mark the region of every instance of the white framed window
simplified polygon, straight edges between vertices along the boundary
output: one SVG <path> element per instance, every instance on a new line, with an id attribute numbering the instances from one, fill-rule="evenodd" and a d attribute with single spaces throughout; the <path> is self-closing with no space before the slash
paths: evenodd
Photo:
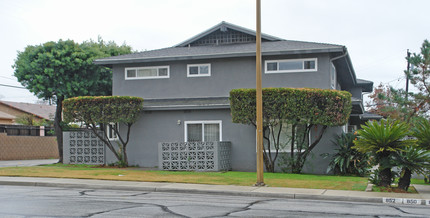
<path id="1" fill-rule="evenodd" d="M 113 140 L 118 140 L 118 136 L 116 132 L 114 130 L 115 127 L 119 132 L 119 123 L 110 123 L 106 125 L 106 133 L 108 137 L 108 139 L 112 141 Z"/>
<path id="2" fill-rule="evenodd" d="M 332 64 L 331 63 L 330 76 L 330 85 L 331 89 L 336 89 L 337 87 L 336 88 L 337 84 L 336 69 L 334 65 Z"/>
<path id="3" fill-rule="evenodd" d="M 222 141 L 222 121 L 186 121 L 184 122 L 185 128 L 185 142 L 195 142 L 202 141 L 200 142 L 215 141 Z"/>
<path id="4" fill-rule="evenodd" d="M 125 68 L 125 80 L 142 79 L 154 79 L 165 78 L 169 78 L 170 73 L 169 72 L 169 66 L 153 66 L 149 67 L 143 67 Z"/>
<path id="5" fill-rule="evenodd" d="M 187 77 L 198 77 L 211 76 L 211 64 L 188 64 L 187 67 Z"/>
<path id="6" fill-rule="evenodd" d="M 266 74 L 275 73 L 281 73 L 302 72 L 310 72 L 317 71 L 317 58 L 309 58 L 307 59 L 295 59 L 273 60 L 266 60 L 265 63 L 265 72 Z"/>

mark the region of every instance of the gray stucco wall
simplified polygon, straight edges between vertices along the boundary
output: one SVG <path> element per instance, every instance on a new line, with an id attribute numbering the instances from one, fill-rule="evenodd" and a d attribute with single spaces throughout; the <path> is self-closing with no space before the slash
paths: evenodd
<path id="1" fill-rule="evenodd" d="M 248 136 L 255 131 L 254 127 L 231 123 L 230 110 L 203 110 L 181 111 L 159 111 L 143 112 L 139 121 L 132 126 L 131 136 L 131 140 L 128 146 L 128 152 L 129 164 L 133 165 L 137 165 L 145 167 L 156 167 L 158 164 L 158 142 L 183 142 L 185 129 L 184 125 L 184 121 L 197 121 L 222 120 L 222 137 L 223 141 L 232 141 L 232 162 L 233 170 L 238 170 L 249 171 L 255 168 L 255 136 Z M 115 162 L 114 156 L 109 156 L 106 162 Z M 177 124 L 180 119 L 180 125 Z"/>
<path id="2" fill-rule="evenodd" d="M 180 61 L 151 63 L 151 65 L 147 64 L 117 65 L 113 67 L 113 95 L 131 95 L 141 97 L 145 99 L 172 98 L 213 97 L 228 96 L 231 89 L 242 88 L 255 88 L 255 58 L 251 57 L 246 57 L 242 58 L 235 58 L 221 59 Z M 330 89 L 330 77 L 329 75 L 330 63 L 328 54 L 313 54 L 311 55 L 277 56 L 263 57 L 263 61 L 268 60 L 293 59 L 304 58 L 318 58 L 318 71 L 314 72 L 279 73 L 275 74 L 265 74 L 263 69 L 263 76 L 262 74 L 263 87 L 306 87 Z M 170 66 L 170 78 L 158 79 L 147 79 L 125 80 L 125 67 L 164 66 L 166 65 Z M 207 77 L 187 77 L 187 64 L 199 64 L 211 63 L 211 76 Z"/>
<path id="3" fill-rule="evenodd" d="M 362 88 L 360 87 L 356 87 L 354 88 L 350 88 L 348 91 L 353 95 L 351 96 L 359 99 L 362 99 L 363 98 L 362 93 Z"/>
<path id="4" fill-rule="evenodd" d="M 214 97 L 229 96 L 230 89 L 245 88 L 255 88 L 255 57 L 250 57 L 237 58 L 162 62 L 146 64 L 114 65 L 113 70 L 113 95 L 122 95 L 138 96 L 147 99 Z M 232 141 L 232 169 L 239 171 L 255 171 L 256 150 L 255 145 L 255 127 L 232 123 L 229 109 L 217 109 L 219 110 L 159 111 L 147 111 L 143 112 L 140 119 L 132 128 L 130 143 L 128 147 L 129 164 L 145 167 L 156 167 L 158 163 L 157 146 L 159 142 L 184 142 L 184 121 L 222 120 L 222 127 L 223 141 Z M 270 74 L 262 74 L 263 87 L 292 87 L 297 88 L 306 87 L 330 89 L 330 63 L 328 54 L 307 54 L 303 55 L 275 56 L 263 57 L 263 70 L 265 60 L 273 60 L 311 58 L 318 58 L 318 72 L 305 72 Z M 310 162 L 304 172 L 321 174 L 325 173 L 329 160 L 321 158 L 320 153 L 332 152 L 332 136 L 341 131 L 341 127 L 329 128 L 320 143 L 315 149 Z M 166 66 L 170 66 L 170 78 L 162 79 L 149 79 L 125 80 L 125 67 Z M 187 64 L 211 63 L 211 77 L 187 77 Z M 108 152 L 107 162 L 115 162 L 113 156 Z M 181 121 L 179 126 L 177 120 Z"/>
<path id="5" fill-rule="evenodd" d="M 184 142 L 184 121 L 199 121 L 222 120 L 222 141 L 231 141 L 232 145 L 232 170 L 239 171 L 255 171 L 256 163 L 255 132 L 255 128 L 252 126 L 232 123 L 229 109 L 218 109 L 216 110 L 202 110 L 180 111 L 159 111 L 143 112 L 138 122 L 132 127 L 131 136 L 131 140 L 128 146 L 128 156 L 130 165 L 138 165 L 142 167 L 157 167 L 158 163 L 158 142 Z M 324 159 L 319 155 L 322 153 L 329 153 L 333 152 L 332 142 L 333 136 L 340 133 L 341 127 L 334 127 L 327 130 L 323 138 L 314 150 L 313 155 L 311 155 L 304 171 L 306 173 L 325 174 L 328 165 L 329 159 Z M 111 163 L 116 161 L 108 150 L 107 163 Z M 313 132 L 310 139 L 314 140 L 315 134 Z M 180 124 L 178 126 L 178 120 L 180 120 Z M 277 171 L 281 170 L 277 166 Z"/>

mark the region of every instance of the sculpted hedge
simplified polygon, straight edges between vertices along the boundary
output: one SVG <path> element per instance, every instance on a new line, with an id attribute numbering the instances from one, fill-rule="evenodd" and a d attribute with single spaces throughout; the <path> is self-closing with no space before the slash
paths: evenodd
<path id="1" fill-rule="evenodd" d="M 274 171 L 274 164 L 278 156 L 278 152 L 281 147 L 280 137 L 281 131 L 283 125 L 292 125 L 289 144 L 291 145 L 290 158 L 287 163 L 293 172 L 300 173 L 303 166 L 308 155 L 321 139 L 323 134 L 328 126 L 340 126 L 346 124 L 349 118 L 351 111 L 351 94 L 345 91 L 317 89 L 309 88 L 263 88 L 263 126 L 265 141 L 264 158 L 267 171 Z M 235 89 L 230 92 L 230 102 L 233 121 L 235 123 L 249 124 L 256 125 L 256 93 L 255 89 Z M 307 142 L 307 136 L 309 135 L 311 128 L 319 125 L 323 128 L 318 131 L 319 135 L 313 142 Z M 273 157 L 270 151 L 270 136 L 274 140 L 275 153 Z"/>

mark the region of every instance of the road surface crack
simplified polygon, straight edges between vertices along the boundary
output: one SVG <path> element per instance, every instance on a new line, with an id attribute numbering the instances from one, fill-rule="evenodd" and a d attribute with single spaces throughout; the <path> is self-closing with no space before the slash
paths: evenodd
<path id="1" fill-rule="evenodd" d="M 84 190 L 80 192 L 79 191 L 80 196 L 88 195 L 87 194 L 87 192 L 93 192 L 96 190 Z"/>
<path id="2" fill-rule="evenodd" d="M 176 216 L 180 217 L 189 218 L 189 217 L 175 212 L 171 210 L 166 206 L 157 204 L 147 203 L 143 203 L 137 204 L 133 202 L 123 202 L 126 203 L 135 204 L 134 206 L 131 206 L 113 209 L 108 210 L 104 211 L 96 212 L 97 213 L 92 213 L 84 217 L 91 217 L 97 215 L 108 213 L 115 211 L 118 211 L 128 209 L 143 207 L 146 205 L 154 206 L 158 207 L 164 212 L 168 213 L 167 217 L 168 216 Z"/>
<path id="3" fill-rule="evenodd" d="M 250 210 L 253 205 L 258 204 L 263 202 L 267 202 L 277 200 L 275 199 L 268 199 L 266 200 L 258 200 L 250 203 L 246 206 L 242 208 L 236 209 L 238 210 L 231 211 L 223 215 L 220 216 L 230 216 L 231 214 L 245 211 Z"/>

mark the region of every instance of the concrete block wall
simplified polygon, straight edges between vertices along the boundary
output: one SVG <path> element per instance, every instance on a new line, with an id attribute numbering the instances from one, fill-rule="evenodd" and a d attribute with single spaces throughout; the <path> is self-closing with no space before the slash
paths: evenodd
<path id="1" fill-rule="evenodd" d="M 40 159 L 59 158 L 59 156 L 57 144 L 56 137 L 52 136 L 47 137 L 35 136 L 7 136 L 6 133 L 0 133 L 0 160 L 13 160 L 36 159 Z"/>

